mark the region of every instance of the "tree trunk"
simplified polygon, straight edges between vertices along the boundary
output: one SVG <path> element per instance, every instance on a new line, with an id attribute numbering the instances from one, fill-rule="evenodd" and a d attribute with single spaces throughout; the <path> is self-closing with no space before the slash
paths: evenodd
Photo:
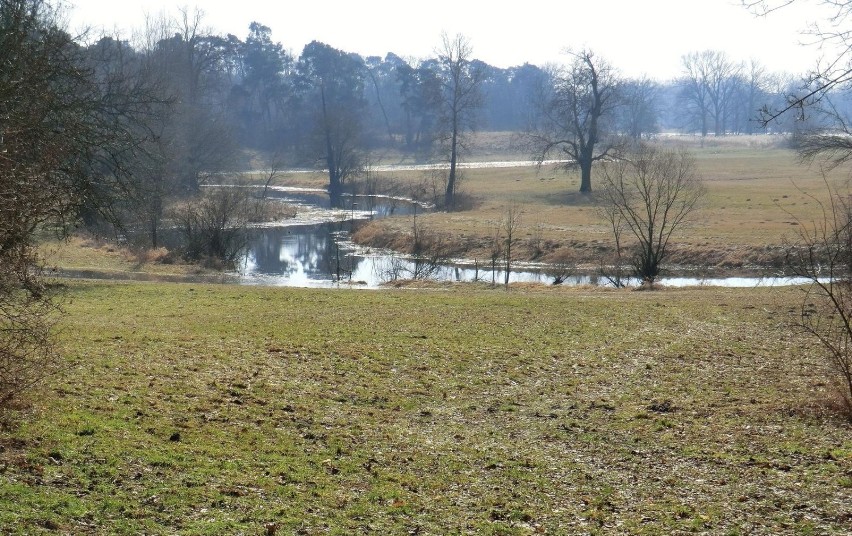
<path id="1" fill-rule="evenodd" d="M 445 195 L 445 208 L 448 210 L 452 210 L 454 206 L 454 197 L 456 177 L 457 161 L 458 157 L 457 152 L 457 130 L 455 127 L 452 134 L 451 149 L 450 168 Z"/>
<path id="2" fill-rule="evenodd" d="M 330 204 L 331 208 L 340 208 L 342 205 L 342 186 L 340 182 L 338 174 L 336 172 L 329 170 L 329 186 L 328 188 Z"/>
<path id="3" fill-rule="evenodd" d="M 328 189 L 331 208 L 339 208 L 341 204 L 342 187 L 338 170 L 338 163 L 335 152 L 335 148 L 332 139 L 331 127 L 326 104 L 326 99 L 324 86 L 320 85 L 320 90 L 326 148 L 326 162 L 329 174 L 329 184 Z"/>
<path id="4" fill-rule="evenodd" d="M 456 169 L 455 163 L 451 163 L 451 166 L 448 178 L 447 185 L 445 193 L 445 208 L 448 210 L 452 210 L 454 203 L 454 192 Z"/>
<path id="5" fill-rule="evenodd" d="M 592 193 L 591 176 L 592 162 L 591 158 L 582 158 L 579 163 L 581 172 L 581 176 L 580 193 Z"/>

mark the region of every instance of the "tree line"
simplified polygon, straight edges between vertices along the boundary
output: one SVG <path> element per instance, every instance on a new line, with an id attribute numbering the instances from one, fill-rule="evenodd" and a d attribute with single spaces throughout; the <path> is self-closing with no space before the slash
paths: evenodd
<path id="1" fill-rule="evenodd" d="M 359 56 L 314 40 L 296 56 L 272 38 L 271 28 L 254 21 L 243 38 L 206 30 L 202 12 L 183 9 L 174 17 L 148 17 L 132 41 L 109 36 L 73 36 L 61 25 L 61 12 L 49 0 L 0 0 L 4 63 L 0 91 L 0 144 L 10 169 L 18 171 L 33 164 L 32 173 L 45 181 L 28 199 L 44 198 L 45 214 L 134 237 L 142 245 L 155 248 L 161 244 L 164 218 L 184 223 L 187 236 L 199 236 L 199 222 L 214 219 L 192 204 L 204 184 L 224 181 L 222 175 L 249 167 L 248 155 L 261 155 L 266 168 L 305 167 L 326 170 L 332 204 L 383 150 L 430 162 L 442 160 L 449 164 L 441 198 L 432 200 L 449 210 L 454 207 L 457 165 L 468 147 L 468 135 L 473 129 L 505 130 L 525 133 L 523 149 L 540 160 L 554 154 L 581 171 L 581 192 L 591 192 L 591 164 L 625 150 L 626 145 L 668 130 L 711 135 L 793 129 L 776 120 L 770 127 L 753 119 L 759 107 L 782 107 L 796 80 L 768 73 L 756 62 L 742 63 L 714 50 L 685 54 L 682 78 L 668 82 L 624 78 L 614 66 L 586 49 L 569 54 L 567 65 L 539 67 L 530 64 L 504 69 L 477 60 L 470 42 L 462 36 L 443 36 L 434 57 L 414 60 L 389 53 L 384 58 Z M 43 217 L 36 210 L 23 226 L 29 232 Z M 241 204 L 221 199 L 204 207 Z"/>
<path id="2" fill-rule="evenodd" d="M 209 175 L 248 165 L 240 159 L 253 150 L 282 165 L 327 169 L 331 199 L 337 199 L 349 181 L 360 173 L 374 155 L 393 150 L 425 161 L 446 160 L 451 166 L 443 202 L 452 207 L 456 163 L 465 147 L 463 132 L 475 129 L 540 133 L 539 129 L 570 86 L 576 88 L 589 73 L 572 65 L 574 81 L 568 81 L 565 67 L 525 65 L 498 69 L 476 59 L 471 44 L 460 36 L 443 38 L 432 58 L 408 59 L 389 52 L 385 57 L 363 57 L 314 40 L 296 56 L 272 38 L 271 28 L 254 21 L 244 38 L 205 31 L 202 13 L 181 10 L 175 18 L 150 18 L 133 41 L 106 36 L 79 47 L 98 73 L 120 73 L 132 88 L 152 88 L 166 111 L 153 118 L 148 127 L 157 132 L 153 147 L 159 166 L 149 179 L 155 195 L 146 195 L 151 244 L 157 243 L 155 228 L 163 197 L 196 192 Z M 596 135 L 567 154 L 576 160 L 604 157 L 607 151 L 589 157 L 596 144 L 615 135 L 635 141 L 669 131 L 712 135 L 765 133 L 769 128 L 755 120 L 759 108 L 780 104 L 797 84 L 796 78 L 767 72 L 757 61 L 741 62 L 714 50 L 684 54 L 682 77 L 662 82 L 646 78 L 632 79 L 619 76 L 617 68 L 588 52 L 585 68 L 601 69 L 602 91 L 612 93 L 595 121 Z M 590 166 L 582 166 L 584 191 L 590 189 Z M 784 130 L 792 126 L 776 123 L 772 130 Z M 542 147 L 532 147 L 531 154 L 539 154 Z"/>

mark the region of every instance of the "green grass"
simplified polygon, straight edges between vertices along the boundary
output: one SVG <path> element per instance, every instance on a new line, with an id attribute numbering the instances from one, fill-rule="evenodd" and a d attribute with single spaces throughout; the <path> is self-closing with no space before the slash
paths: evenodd
<path id="1" fill-rule="evenodd" d="M 439 290 L 332 291 L 176 284 L 79 282 L 69 286 L 60 345 L 69 368 L 48 383 L 16 427 L 0 434 L 0 532 L 98 534 L 570 534 L 583 533 L 844 534 L 852 521 L 852 436 L 850 426 L 823 406 L 831 396 L 817 348 L 789 331 L 800 296 L 794 289 L 694 289 L 639 292 L 588 289 L 492 291 L 471 289 Z"/>

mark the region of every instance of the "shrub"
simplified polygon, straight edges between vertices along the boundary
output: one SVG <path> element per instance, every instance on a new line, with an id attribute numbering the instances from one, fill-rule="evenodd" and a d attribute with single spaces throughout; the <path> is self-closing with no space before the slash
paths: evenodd
<path id="1" fill-rule="evenodd" d="M 181 235 L 184 255 L 188 260 L 205 262 L 216 266 L 233 264 L 247 244 L 248 237 L 247 226 L 253 212 L 252 204 L 253 200 L 246 189 L 238 186 L 210 187 L 198 197 L 182 204 L 174 209 L 174 217 Z"/>
<path id="2" fill-rule="evenodd" d="M 829 186 L 829 201 L 824 203 L 815 199 L 821 208 L 821 218 L 809 224 L 798 222 L 798 240 L 787 248 L 785 262 L 789 275 L 802 278 L 810 282 L 805 288 L 797 327 L 820 342 L 824 350 L 832 377 L 848 416 L 852 419 L 852 203 L 848 195 L 844 195 Z"/>

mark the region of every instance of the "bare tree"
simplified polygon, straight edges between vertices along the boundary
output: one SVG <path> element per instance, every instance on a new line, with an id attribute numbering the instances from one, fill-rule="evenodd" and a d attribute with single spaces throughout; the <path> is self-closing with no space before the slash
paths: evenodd
<path id="1" fill-rule="evenodd" d="M 709 129 L 709 121 L 713 121 L 713 131 L 716 136 L 726 133 L 726 123 L 732 111 L 732 99 L 743 66 L 732 61 L 721 51 L 706 50 L 699 52 L 693 52 L 683 56 L 684 75 L 681 92 L 682 99 L 690 106 L 693 116 L 699 123 L 702 136 L 707 136 Z"/>
<path id="2" fill-rule="evenodd" d="M 660 273 L 661 266 L 666 258 L 671 237 L 686 222 L 689 215 L 696 207 L 705 190 L 696 173 L 694 158 L 684 150 L 666 150 L 642 144 L 638 146 L 629 154 L 618 160 L 604 164 L 601 180 L 603 185 L 598 196 L 600 210 L 616 231 L 622 224 L 636 240 L 633 268 L 634 275 L 642 280 L 644 284 L 652 285 Z"/>
<path id="3" fill-rule="evenodd" d="M 444 202 L 447 209 L 451 210 L 454 206 L 458 175 L 457 169 L 460 157 L 465 148 L 467 134 L 476 128 L 477 114 L 483 103 L 481 87 L 486 74 L 479 64 L 472 61 L 472 48 L 468 39 L 461 35 L 450 37 L 445 33 L 442 37 L 442 45 L 438 53 L 440 67 L 442 90 L 441 105 L 442 143 L 446 149 L 449 165 Z"/>
<path id="4" fill-rule="evenodd" d="M 759 125 L 754 116 L 759 110 L 768 94 L 767 90 L 770 83 L 770 79 L 764 66 L 758 60 L 753 59 L 746 64 L 742 77 L 742 82 L 739 89 L 741 93 L 739 99 L 744 108 L 742 122 L 745 133 L 750 134 L 754 133 L 755 127 Z"/>
<path id="5" fill-rule="evenodd" d="M 593 163 L 618 154 L 622 148 L 622 142 L 610 128 L 618 105 L 620 80 L 614 68 L 605 61 L 598 59 L 592 51 L 586 50 L 572 54 L 574 60 L 568 67 L 553 73 L 553 88 L 542 99 L 539 123 L 529 135 L 535 157 L 540 163 L 555 152 L 567 159 L 566 168 L 571 169 L 579 168 L 581 173 L 580 193 L 592 192 L 591 173 Z"/>
<path id="6" fill-rule="evenodd" d="M 133 200 L 126 211 L 124 231 L 135 231 L 136 238 L 153 247 L 159 246 L 161 226 L 168 206 L 177 198 L 198 194 L 201 185 L 214 173 L 234 169 L 238 154 L 235 138 L 224 118 L 224 111 L 213 104 L 215 94 L 223 87 L 222 54 L 217 39 L 202 29 L 203 14 L 182 9 L 177 19 L 171 19 L 164 13 L 157 17 L 146 17 L 144 29 L 136 35 L 137 49 L 133 49 L 120 40 L 112 40 L 110 47 L 100 46 L 95 51 L 106 72 L 120 70 L 150 93 L 158 104 L 145 118 L 145 128 L 151 132 L 143 154 L 133 165 L 134 184 L 128 184 L 126 197 Z"/>
<path id="7" fill-rule="evenodd" d="M 0 171 L 0 403 L 4 404 L 21 391 L 51 371 L 57 363 L 50 345 L 51 312 L 55 311 L 49 288 L 41 276 L 40 263 L 34 245 L 36 232 L 46 226 L 55 227 L 75 221 L 84 207 L 102 207 L 105 199 L 113 194 L 117 179 L 126 173 L 125 161 L 140 145 L 131 111 L 144 114 L 146 106 L 117 91 L 112 79 L 97 76 L 80 47 L 61 26 L 59 14 L 46 0 L 2 0 L 0 4 Z"/>
<path id="8" fill-rule="evenodd" d="M 646 77 L 624 81 L 622 89 L 623 104 L 619 114 L 620 129 L 636 143 L 643 138 L 658 131 L 659 108 L 659 97 L 660 89 L 659 84 Z"/>
<path id="9" fill-rule="evenodd" d="M 504 225 L 503 218 L 493 226 L 493 233 L 491 239 L 490 255 L 492 279 L 491 286 L 496 288 L 497 280 L 498 261 L 504 256 L 504 250 L 505 240 L 503 235 Z"/>
<path id="10" fill-rule="evenodd" d="M 603 258 L 601 264 L 599 272 L 601 276 L 613 286 L 617 288 L 624 288 L 629 282 L 629 275 L 626 270 L 623 255 L 622 237 L 625 231 L 626 223 L 621 212 L 610 205 L 605 205 L 598 208 L 600 215 L 606 220 L 610 227 L 614 242 L 614 246 L 612 254 Z"/>
<path id="11" fill-rule="evenodd" d="M 517 204 L 513 203 L 507 207 L 502 223 L 502 228 L 504 235 L 504 241 L 505 245 L 504 250 L 505 269 L 504 280 L 504 285 L 508 291 L 512 264 L 513 260 L 513 247 L 517 239 L 517 233 L 521 223 L 521 209 Z"/>
<path id="12" fill-rule="evenodd" d="M 837 111 L 830 97 L 835 92 L 848 90 L 852 81 L 852 29 L 848 23 L 852 13 L 852 0 L 741 0 L 742 5 L 759 16 L 771 16 L 774 12 L 796 3 L 812 4 L 825 7 L 829 14 L 825 20 L 812 22 L 803 30 L 820 49 L 833 49 L 838 51 L 835 56 L 819 62 L 795 91 L 789 92 L 783 105 L 777 106 L 764 106 L 757 117 L 764 126 L 777 122 L 790 114 L 804 127 L 798 128 L 795 141 L 802 159 L 809 162 L 822 157 L 831 168 L 852 159 L 852 145 L 849 141 L 852 134 L 848 118 Z M 808 122 L 809 111 L 820 117 L 817 122 Z"/>

